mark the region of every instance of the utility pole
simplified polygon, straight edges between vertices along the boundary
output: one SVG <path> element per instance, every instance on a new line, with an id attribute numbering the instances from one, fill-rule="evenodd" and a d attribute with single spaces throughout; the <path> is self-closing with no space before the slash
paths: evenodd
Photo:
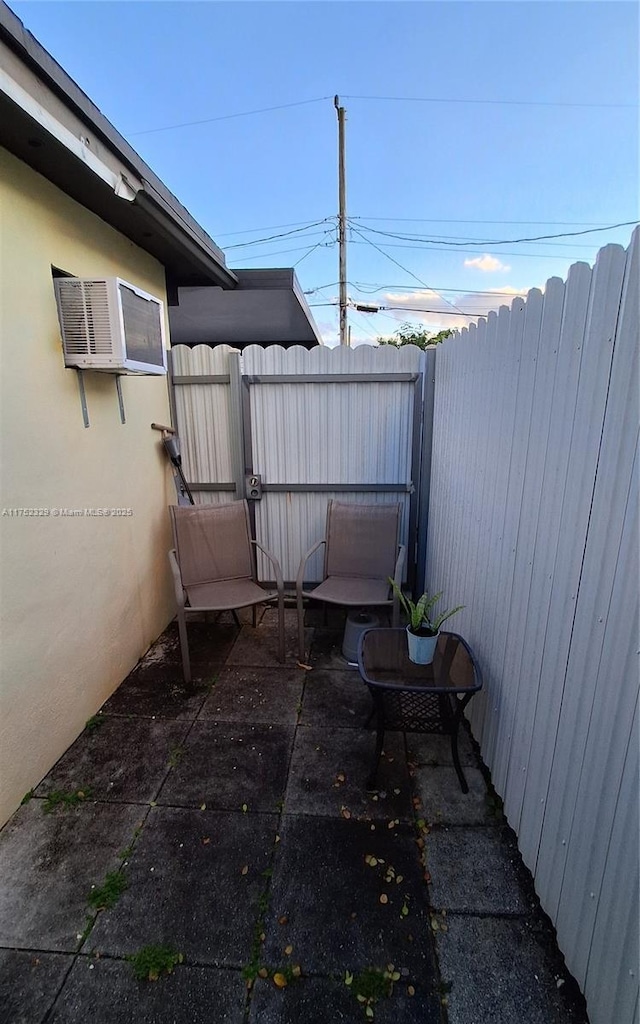
<path id="1" fill-rule="evenodd" d="M 337 112 L 338 122 L 339 156 L 339 215 L 338 219 L 339 235 L 339 275 L 340 345 L 348 346 L 350 342 L 347 324 L 347 271 L 346 248 L 346 191 L 345 168 L 345 108 L 339 105 L 339 98 L 337 94 L 334 98 L 334 105 Z"/>

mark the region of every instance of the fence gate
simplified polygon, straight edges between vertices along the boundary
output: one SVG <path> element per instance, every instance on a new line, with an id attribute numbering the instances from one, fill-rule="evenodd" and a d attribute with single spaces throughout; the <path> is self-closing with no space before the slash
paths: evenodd
<path id="1" fill-rule="evenodd" d="M 324 534 L 327 501 L 331 498 L 360 503 L 400 502 L 403 508 L 401 539 L 407 546 L 406 578 L 410 586 L 423 586 L 431 442 L 434 351 L 425 353 L 411 346 L 402 348 L 361 346 L 355 349 L 312 349 L 250 346 L 241 354 L 224 346 L 215 348 L 178 346 L 172 350 L 172 384 L 175 425 L 181 440 L 184 472 L 197 502 L 217 502 L 247 497 L 257 539 L 279 559 L 286 584 L 293 585 L 302 554 Z M 308 580 L 321 580 L 323 552 L 317 552 L 308 564 Z M 269 579 L 269 562 L 259 557 L 259 578 Z"/>

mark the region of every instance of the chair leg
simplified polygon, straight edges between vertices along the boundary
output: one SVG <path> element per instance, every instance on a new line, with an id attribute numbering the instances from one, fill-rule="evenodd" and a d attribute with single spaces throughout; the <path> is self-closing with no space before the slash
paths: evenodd
<path id="1" fill-rule="evenodd" d="M 178 625 L 182 662 L 184 682 L 189 689 L 192 684 L 188 640 L 186 622 L 186 617 L 183 610 L 178 610 Z"/>
<path id="2" fill-rule="evenodd" d="M 242 625 L 235 609 L 232 610 L 232 615 L 235 623 L 238 628 L 240 629 Z"/>
<path id="3" fill-rule="evenodd" d="M 252 625 L 255 630 L 257 627 L 257 605 L 253 605 L 252 608 Z"/>
<path id="4" fill-rule="evenodd" d="M 298 628 L 298 650 L 299 660 L 303 663 L 306 656 L 304 634 L 304 610 L 302 593 L 298 590 L 296 595 Z"/>
<path id="5" fill-rule="evenodd" d="M 278 607 L 278 658 L 281 663 L 284 663 L 285 659 L 285 643 L 284 620 L 284 594 L 281 590 L 278 595 L 278 599 L 277 603 Z"/>

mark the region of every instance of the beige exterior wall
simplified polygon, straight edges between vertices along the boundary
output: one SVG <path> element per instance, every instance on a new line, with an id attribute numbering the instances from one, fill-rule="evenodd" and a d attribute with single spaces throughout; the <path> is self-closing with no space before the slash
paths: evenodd
<path id="1" fill-rule="evenodd" d="M 119 276 L 166 301 L 164 271 L 158 262 L 4 150 L 0 149 L 0 301 L 1 473 L 0 546 L 1 561 L 0 678 L 0 824 L 12 813 L 25 793 L 44 776 L 171 619 L 173 607 L 166 562 L 170 538 L 166 506 L 176 499 L 173 484 L 153 421 L 169 423 L 167 377 L 122 377 L 126 424 L 121 425 L 114 376 L 91 373 L 84 376 L 91 427 L 84 428 L 76 372 L 64 366 L 51 271 L 52 265 L 78 276 Z M 132 516 L 112 517 L 10 516 L 4 509 L 132 508 Z"/>

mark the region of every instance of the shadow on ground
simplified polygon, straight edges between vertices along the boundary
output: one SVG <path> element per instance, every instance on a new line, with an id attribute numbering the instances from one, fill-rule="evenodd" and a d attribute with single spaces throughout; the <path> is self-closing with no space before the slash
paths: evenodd
<path id="1" fill-rule="evenodd" d="M 275 613 L 265 612 L 256 629 L 227 620 L 190 625 L 195 688 L 184 691 L 175 625 L 169 628 L 0 833 L 2 892 L 0 899 L 0 1023 L 5 1024 L 131 1024 L 294 1024 L 375 1021 L 385 1024 L 585 1024 L 586 1015 L 518 855 L 514 839 L 486 785 L 488 777 L 468 736 L 462 736 L 461 757 L 471 792 L 461 794 L 445 737 L 388 734 L 375 793 L 364 788 L 373 748 L 368 691 L 341 655 L 342 619 L 309 616 L 309 669 L 297 666 L 295 612 L 287 610 L 287 664 L 276 661 Z"/>

